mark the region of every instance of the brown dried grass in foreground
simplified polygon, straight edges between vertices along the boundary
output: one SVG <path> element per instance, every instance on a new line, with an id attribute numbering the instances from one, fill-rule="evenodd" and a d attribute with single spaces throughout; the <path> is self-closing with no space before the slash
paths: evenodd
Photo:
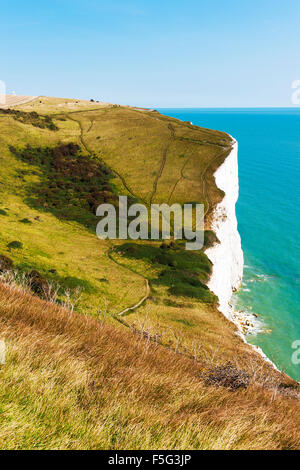
<path id="1" fill-rule="evenodd" d="M 299 401 L 264 389 L 253 383 L 246 388 L 232 389 L 219 386 L 210 386 L 200 379 L 204 372 L 204 366 L 145 340 L 140 336 L 101 322 L 94 318 L 70 313 L 58 306 L 41 300 L 11 286 L 0 284 L 0 338 L 5 340 L 7 347 L 7 364 L 0 369 L 1 382 L 0 397 L 0 448 L 5 449 L 210 449 L 295 449 L 300 447 L 300 416 Z"/>

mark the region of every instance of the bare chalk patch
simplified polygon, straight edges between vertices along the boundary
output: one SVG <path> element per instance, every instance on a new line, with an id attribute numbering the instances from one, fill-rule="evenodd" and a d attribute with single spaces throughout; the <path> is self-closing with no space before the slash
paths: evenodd
<path id="1" fill-rule="evenodd" d="M 2 340 L 0 340 L 0 365 L 4 365 L 5 363 L 6 353 L 6 349 L 5 342 Z"/>

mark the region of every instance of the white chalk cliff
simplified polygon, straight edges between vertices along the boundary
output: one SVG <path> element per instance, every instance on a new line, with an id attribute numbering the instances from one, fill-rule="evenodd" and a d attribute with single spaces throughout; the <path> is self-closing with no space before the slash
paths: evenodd
<path id="1" fill-rule="evenodd" d="M 233 292 L 241 286 L 243 274 L 244 260 L 240 236 L 238 232 L 235 208 L 239 193 L 238 162 L 238 145 L 235 140 L 232 150 L 224 162 L 217 170 L 214 175 L 217 187 L 224 191 L 225 195 L 223 199 L 217 206 L 214 211 L 213 220 L 211 227 L 215 232 L 220 243 L 216 244 L 212 247 L 206 250 L 206 254 L 213 264 L 213 268 L 211 277 L 207 287 L 219 297 L 219 309 L 226 317 L 237 325 L 239 334 L 245 343 L 246 341 L 244 328 L 240 326 L 245 323 L 243 317 L 243 312 L 235 312 L 230 304 L 230 300 Z M 250 346 L 278 371 L 276 366 L 264 353 L 259 346 Z"/>
<path id="2" fill-rule="evenodd" d="M 237 222 L 235 208 L 239 193 L 238 164 L 238 145 L 236 141 L 230 153 L 223 163 L 214 174 L 217 187 L 224 191 L 225 195 L 223 199 L 215 209 L 211 228 L 216 234 L 220 243 L 206 250 L 206 254 L 213 264 L 213 272 L 207 287 L 219 297 L 219 309 L 228 319 L 233 320 L 234 313 L 230 305 L 230 300 L 233 292 L 240 287 L 242 281 L 244 261 L 243 252 L 241 246 L 241 239 L 237 227 Z"/>

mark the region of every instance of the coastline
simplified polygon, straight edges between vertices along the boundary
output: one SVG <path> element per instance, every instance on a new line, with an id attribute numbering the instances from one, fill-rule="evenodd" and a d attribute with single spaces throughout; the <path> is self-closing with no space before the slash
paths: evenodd
<path id="1" fill-rule="evenodd" d="M 223 163 L 214 174 L 216 186 L 224 192 L 224 197 L 214 210 L 213 218 L 211 229 L 215 232 L 219 242 L 205 251 L 213 266 L 212 274 L 208 284 L 209 289 L 219 298 L 219 305 L 218 310 L 229 320 L 236 325 L 238 334 L 242 340 L 262 356 L 264 360 L 270 364 L 278 371 L 280 370 L 276 366 L 266 355 L 260 347 L 248 343 L 245 335 L 249 332 L 256 333 L 260 328 L 260 323 L 254 314 L 236 310 L 231 302 L 232 295 L 240 288 L 242 284 L 244 264 L 244 257 L 241 244 L 241 239 L 238 231 L 235 207 L 238 199 L 239 193 L 238 160 L 238 142 L 231 136 L 233 143 L 232 150 Z"/>

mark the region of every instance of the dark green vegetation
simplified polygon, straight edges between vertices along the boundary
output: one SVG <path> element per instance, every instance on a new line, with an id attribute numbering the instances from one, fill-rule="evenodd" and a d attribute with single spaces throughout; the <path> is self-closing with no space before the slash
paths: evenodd
<path id="1" fill-rule="evenodd" d="M 216 303 L 217 299 L 209 290 L 205 283 L 207 282 L 211 273 L 211 263 L 203 252 L 200 251 L 196 252 L 186 251 L 182 244 L 171 242 L 171 244 L 163 243 L 160 247 L 144 243 L 145 244 L 126 243 L 116 248 L 116 251 L 126 257 L 138 260 L 150 261 L 153 265 L 164 269 L 161 269 L 157 278 L 151 280 L 151 286 L 155 287 L 160 285 L 168 287 L 168 292 L 172 295 L 193 298 L 202 302 L 209 303 Z"/>
<path id="2" fill-rule="evenodd" d="M 24 148 L 16 148 L 11 145 L 10 150 L 16 157 L 40 170 L 41 178 L 39 182 L 27 186 L 28 201 L 33 207 L 52 212 L 58 217 L 83 223 L 96 222 L 95 212 L 100 203 L 108 203 L 117 204 L 117 196 L 114 188 L 110 181 L 113 175 L 108 166 L 95 156 L 83 154 L 79 145 L 72 143 L 58 145 L 54 148 L 46 147 L 33 147 L 28 145 Z M 21 222 L 30 223 L 25 217 Z"/>
<path id="3" fill-rule="evenodd" d="M 204 235 L 204 249 L 206 249 L 211 247 L 217 243 L 219 243 L 219 241 L 215 233 L 211 230 L 205 230 Z"/>
<path id="4" fill-rule="evenodd" d="M 53 131 L 57 131 L 58 127 L 54 123 L 50 115 L 40 115 L 34 111 L 30 112 L 26 112 L 8 108 L 10 109 L 0 109 L 0 114 L 10 115 L 16 120 L 24 124 L 29 124 L 36 127 L 43 129 L 47 129 Z"/>
<path id="5" fill-rule="evenodd" d="M 11 249 L 22 249 L 23 245 L 20 241 L 13 241 L 9 243 L 8 243 L 7 247 Z"/>
<path id="6" fill-rule="evenodd" d="M 25 218 L 23 219 L 21 219 L 20 222 L 26 224 L 31 224 L 32 223 L 29 219 Z"/>

